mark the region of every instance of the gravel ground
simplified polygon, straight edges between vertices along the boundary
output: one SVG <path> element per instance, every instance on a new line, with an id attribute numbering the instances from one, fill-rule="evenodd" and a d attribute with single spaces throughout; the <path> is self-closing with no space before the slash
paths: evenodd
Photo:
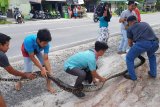
<path id="1" fill-rule="evenodd" d="M 8 107 L 16 107 L 16 105 L 21 105 L 21 102 L 31 99 L 35 97 L 43 95 L 44 93 L 48 93 L 46 89 L 46 81 L 42 78 L 37 78 L 37 79 L 24 83 L 24 84 L 21 90 L 19 91 L 15 91 L 14 88 L 14 83 L 10 82 L 2 82 L 0 83 L 1 87 L 0 90 L 2 93 L 4 97 Z M 74 83 L 75 77 L 71 76 L 63 71 L 63 64 L 66 59 L 67 58 L 73 54 L 77 52 L 89 49 L 94 47 L 94 43 L 92 42 L 90 43 L 89 43 L 74 47 L 50 53 L 50 59 L 52 66 L 54 75 L 67 83 L 72 85 Z M 111 56 L 117 52 L 117 48 L 119 39 L 120 36 L 114 36 L 116 37 L 111 37 L 109 40 L 109 47 L 110 47 L 103 57 L 101 59 L 99 60 L 98 65 L 101 66 L 101 60 L 104 56 L 105 57 Z M 14 62 L 13 66 L 18 70 L 23 70 L 23 63 L 24 62 L 20 61 L 19 62 L 15 64 Z M 10 75 L 2 69 L 0 69 L 1 76 L 4 77 L 14 77 Z M 54 83 L 53 86 L 54 87 L 56 88 L 57 92 L 55 95 L 55 96 L 59 94 L 63 93 L 61 89 L 59 89 Z M 58 107 L 62 102 L 62 104 L 66 102 L 57 100 L 56 99 L 55 104 Z M 160 34 L 160 30 L 158 29 L 157 28 L 156 33 Z M 34 69 L 36 70 L 37 68 L 35 67 Z M 68 78 L 65 78 L 66 77 Z"/>

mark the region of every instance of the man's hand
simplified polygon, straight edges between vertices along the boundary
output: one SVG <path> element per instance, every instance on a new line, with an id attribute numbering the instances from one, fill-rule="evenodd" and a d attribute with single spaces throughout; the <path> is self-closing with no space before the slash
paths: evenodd
<path id="1" fill-rule="evenodd" d="M 127 21 L 127 18 L 120 18 L 119 21 L 121 23 L 125 23 L 123 22 Z"/>
<path id="2" fill-rule="evenodd" d="M 31 79 L 31 80 L 36 78 L 36 74 L 32 73 L 25 73 L 26 78 Z"/>
<path id="3" fill-rule="evenodd" d="M 105 82 L 107 79 L 103 77 L 100 79 L 100 82 Z"/>
<path id="4" fill-rule="evenodd" d="M 41 70 L 41 74 L 43 77 L 47 77 L 47 70 L 43 67 Z"/>
<path id="5" fill-rule="evenodd" d="M 128 44 L 131 48 L 133 45 L 133 40 L 132 39 L 128 39 Z"/>

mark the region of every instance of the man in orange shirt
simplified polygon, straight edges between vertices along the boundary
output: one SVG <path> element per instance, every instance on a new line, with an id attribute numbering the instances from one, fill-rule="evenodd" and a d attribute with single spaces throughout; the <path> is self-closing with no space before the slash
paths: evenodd
<path id="1" fill-rule="evenodd" d="M 137 7 L 137 5 L 140 3 L 136 2 L 135 1 L 134 10 L 135 14 L 136 12 L 138 22 L 142 21 L 141 20 L 140 11 Z"/>

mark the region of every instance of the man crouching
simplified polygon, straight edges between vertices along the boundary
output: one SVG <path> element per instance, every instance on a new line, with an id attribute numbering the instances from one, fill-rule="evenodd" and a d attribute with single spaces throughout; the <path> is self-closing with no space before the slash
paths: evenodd
<path id="1" fill-rule="evenodd" d="M 91 72 L 91 75 L 94 82 L 97 78 L 100 82 L 105 82 L 106 80 L 106 78 L 100 76 L 96 71 L 97 65 L 96 67 L 96 62 L 98 59 L 98 57 L 103 55 L 108 48 L 107 44 L 106 43 L 97 41 L 95 44 L 95 49 L 92 50 L 92 49 L 82 52 L 77 53 L 74 55 L 70 57 L 65 61 L 64 66 L 64 70 L 68 73 L 75 76 L 79 76 L 78 77 L 75 83 L 74 87 L 77 88 L 81 86 L 82 86 L 82 82 L 86 79 L 88 75 L 87 75 L 88 73 L 83 69 L 89 69 L 87 70 Z M 86 95 L 82 92 L 77 92 L 72 94 L 76 95 L 75 96 L 79 97 L 83 97 Z"/>

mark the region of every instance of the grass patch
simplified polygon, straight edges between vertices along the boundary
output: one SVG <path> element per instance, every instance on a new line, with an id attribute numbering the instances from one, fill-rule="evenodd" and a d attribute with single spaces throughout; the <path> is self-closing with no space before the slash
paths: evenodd
<path id="1" fill-rule="evenodd" d="M 148 14 L 157 13 L 155 12 L 148 12 L 140 11 L 140 14 Z"/>
<path id="2" fill-rule="evenodd" d="M 11 24 L 13 23 L 5 20 L 0 19 L 0 24 Z"/>

